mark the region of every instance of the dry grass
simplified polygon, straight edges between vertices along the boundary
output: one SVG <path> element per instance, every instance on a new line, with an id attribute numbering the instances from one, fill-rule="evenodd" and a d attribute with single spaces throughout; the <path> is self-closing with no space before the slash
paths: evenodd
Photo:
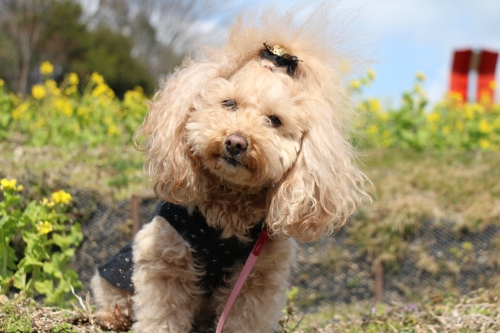
<path id="1" fill-rule="evenodd" d="M 500 225 L 500 153 L 488 152 L 424 152 L 389 150 L 372 150 L 364 153 L 361 159 L 364 171 L 373 182 L 375 191 L 374 202 L 361 208 L 353 221 L 346 226 L 354 242 L 377 259 L 387 263 L 402 258 L 408 250 L 406 240 L 420 228 L 424 221 L 432 221 L 435 225 L 445 221 L 453 223 L 453 230 L 457 232 L 461 231 L 476 232 L 484 230 L 488 225 Z"/>
<path id="2" fill-rule="evenodd" d="M 487 333 L 500 331 L 500 301 L 497 293 L 489 291 L 480 290 L 460 298 L 454 297 L 434 297 L 415 304 L 379 304 L 375 306 L 361 302 L 349 305 L 341 304 L 326 308 L 317 313 L 304 315 L 288 309 L 281 323 L 280 333 L 330 333 L 343 332 L 347 333 L 370 332 L 411 332 L 415 333 L 434 332 L 447 333 L 470 332 L 483 332 Z M 92 315 L 90 311 L 79 309 L 70 310 L 45 307 L 29 299 L 18 297 L 8 302 L 0 301 L 0 332 L 10 333 L 19 332 L 51 332 L 98 333 L 103 332 L 98 326 L 92 323 Z"/>
<path id="3" fill-rule="evenodd" d="M 118 199 L 128 198 L 133 194 L 149 193 L 148 186 L 142 170 L 143 156 L 130 145 L 121 147 L 109 146 L 103 146 L 94 148 L 80 147 L 66 148 L 44 147 L 29 147 L 0 141 L 0 163 L 1 167 L 0 172 L 1 177 L 15 178 L 26 186 L 30 183 L 40 188 L 54 189 L 61 186 L 79 188 L 85 188 L 97 191 L 103 195 Z"/>
<path id="4" fill-rule="evenodd" d="M 427 299 L 415 304 L 403 304 L 397 303 L 372 305 L 365 302 L 360 302 L 348 305 L 342 304 L 323 309 L 318 313 L 306 315 L 303 320 L 301 314 L 295 314 L 289 315 L 282 333 L 324 333 L 343 332 L 347 333 L 368 332 L 412 332 L 416 333 L 433 332 L 447 333 L 470 332 L 500 332 L 500 304 L 498 293 L 483 290 L 479 290 L 461 298 L 451 296 L 446 298 L 438 296 Z M 296 331 L 289 329 L 301 321 Z"/>

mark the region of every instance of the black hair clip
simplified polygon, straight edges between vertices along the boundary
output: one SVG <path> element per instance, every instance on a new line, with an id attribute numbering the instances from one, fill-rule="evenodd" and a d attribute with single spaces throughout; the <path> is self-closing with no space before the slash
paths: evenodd
<path id="1" fill-rule="evenodd" d="M 293 56 L 288 53 L 287 49 L 280 45 L 276 45 L 272 48 L 265 43 L 263 43 L 266 49 L 261 50 L 259 54 L 260 58 L 269 60 L 277 67 L 286 67 L 287 74 L 292 75 L 294 74 L 299 61 L 296 56 Z"/>

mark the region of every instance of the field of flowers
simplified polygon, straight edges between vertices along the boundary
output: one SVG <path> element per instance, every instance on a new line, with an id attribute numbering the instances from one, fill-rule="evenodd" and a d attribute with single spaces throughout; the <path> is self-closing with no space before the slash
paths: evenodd
<path id="1" fill-rule="evenodd" d="M 0 79 L 0 140 L 6 140 L 30 146 L 44 146 L 49 145 L 57 147 L 83 145 L 94 147 L 102 144 L 113 145 L 129 144 L 131 135 L 142 122 L 146 112 L 145 95 L 140 87 L 126 93 L 122 102 L 117 98 L 114 93 L 106 84 L 102 76 L 97 73 L 93 73 L 85 87 L 80 86 L 80 80 L 75 73 L 69 73 L 59 85 L 51 78 L 53 68 L 50 63 L 44 62 L 40 68 L 40 72 L 45 78 L 43 84 L 33 85 L 31 95 L 26 98 L 22 98 L 5 89 L 4 82 Z"/>
<path id="2" fill-rule="evenodd" d="M 426 93 L 422 87 L 425 77 L 423 73 L 417 73 L 413 88 L 402 93 L 400 106 L 396 108 L 389 108 L 382 106 L 379 100 L 372 98 L 362 98 L 358 106 L 360 117 L 357 130 L 358 143 L 361 148 L 394 148 L 422 150 L 445 150 L 466 151 L 470 150 L 493 151 L 500 151 L 500 104 L 495 104 L 487 100 L 474 103 L 464 103 L 459 95 L 450 93 L 435 105 L 430 105 Z M 375 78 L 374 71 L 368 71 L 367 75 L 350 83 L 354 92 L 361 93 L 364 86 L 370 84 Z"/>
<path id="3" fill-rule="evenodd" d="M 119 100 L 98 73 L 93 73 L 85 86 L 80 85 L 80 78 L 74 73 L 69 73 L 59 85 L 51 78 L 53 67 L 46 61 L 40 68 L 40 72 L 45 78 L 43 84 L 32 86 L 31 95 L 26 98 L 22 98 L 8 91 L 0 79 L 0 139 L 32 146 L 72 146 L 127 145 L 131 144 L 131 136 L 141 123 L 147 111 L 146 102 L 147 98 L 140 87 L 126 93 L 123 100 Z M 396 108 L 385 107 L 377 98 L 362 98 L 362 88 L 375 79 L 375 74 L 371 69 L 367 75 L 351 82 L 351 90 L 360 102 L 357 106 L 359 113 L 355 130 L 355 141 L 360 148 L 395 148 L 424 150 L 471 150 L 494 151 L 500 150 L 500 105 L 485 101 L 478 103 L 464 103 L 456 96 L 451 94 L 435 105 L 431 106 L 422 87 L 425 78 L 423 74 L 417 74 L 414 87 L 402 94 L 400 106 Z"/>

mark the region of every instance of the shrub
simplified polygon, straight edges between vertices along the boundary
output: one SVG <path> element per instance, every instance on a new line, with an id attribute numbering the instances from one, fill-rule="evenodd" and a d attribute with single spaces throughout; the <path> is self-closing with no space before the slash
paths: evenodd
<path id="1" fill-rule="evenodd" d="M 21 194 L 23 189 L 23 185 L 18 185 L 16 180 L 3 178 L 0 182 L 0 258 L 1 268 L 0 284 L 2 293 L 7 293 L 11 287 L 16 288 L 30 296 L 44 295 L 46 304 L 62 306 L 67 300 L 71 285 L 75 288 L 81 288 L 81 284 L 75 271 L 67 266 L 76 250 L 83 238 L 79 224 L 72 222 L 64 213 L 72 199 L 70 194 L 61 190 L 53 193 L 50 199 L 45 198 L 40 201 L 30 201 L 23 209 Z"/>

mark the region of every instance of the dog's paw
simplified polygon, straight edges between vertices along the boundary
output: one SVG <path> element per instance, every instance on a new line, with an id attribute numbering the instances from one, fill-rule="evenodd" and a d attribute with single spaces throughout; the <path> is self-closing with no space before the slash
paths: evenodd
<path id="1" fill-rule="evenodd" d="M 128 316 L 121 313 L 120 307 L 116 304 L 113 310 L 106 309 L 102 309 L 98 311 L 95 315 L 96 322 L 105 330 L 124 331 L 128 331 L 132 325 L 132 319 Z"/>

